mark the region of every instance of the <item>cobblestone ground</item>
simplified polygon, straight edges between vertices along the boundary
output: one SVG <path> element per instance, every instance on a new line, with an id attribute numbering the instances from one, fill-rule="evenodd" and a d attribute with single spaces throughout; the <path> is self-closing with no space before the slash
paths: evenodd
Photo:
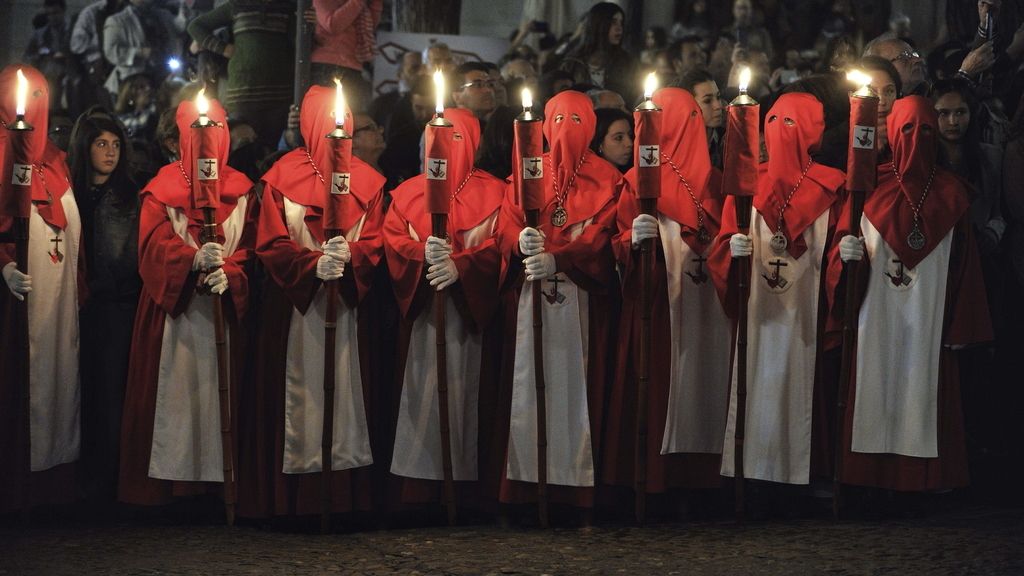
<path id="1" fill-rule="evenodd" d="M 245 525 L 229 528 L 206 521 L 198 524 L 158 517 L 102 520 L 85 519 L 85 515 L 34 517 L 28 525 L 15 518 L 0 519 L 0 575 L 58 575 L 62 574 L 151 575 L 425 574 L 684 574 L 688 575 L 755 574 L 899 575 L 930 574 L 1024 575 L 1024 509 L 965 503 L 915 519 L 832 521 L 826 518 L 798 520 L 752 521 L 739 526 L 728 520 L 679 523 L 655 523 L 642 528 L 624 523 L 603 523 L 593 528 L 506 528 L 495 525 L 354 531 L 323 536 L 311 532 L 313 521 L 301 529 Z"/>

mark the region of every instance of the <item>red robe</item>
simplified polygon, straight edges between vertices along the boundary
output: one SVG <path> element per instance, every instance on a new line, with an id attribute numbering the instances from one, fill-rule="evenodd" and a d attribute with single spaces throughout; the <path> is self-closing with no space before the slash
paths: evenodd
<path id="1" fill-rule="evenodd" d="M 953 349 L 992 340 L 992 331 L 977 249 L 967 214 L 968 201 L 966 188 L 953 174 L 934 166 L 937 121 L 932 105 L 924 98 L 912 97 L 898 101 L 890 114 L 888 131 L 894 160 L 902 175 L 903 185 L 895 178 L 893 163 L 881 164 L 877 189 L 867 196 L 862 221 L 877 229 L 885 243 L 900 259 L 908 272 L 914 272 L 920 263 L 952 232 L 941 327 L 941 347 L 938 353 L 937 418 L 936 425 L 937 457 L 929 458 L 887 453 L 852 452 L 857 392 L 857 361 L 851 370 L 843 430 L 843 482 L 903 491 L 943 490 L 967 485 L 969 478 L 957 356 Z M 844 280 L 843 267 L 837 246 L 832 250 L 829 268 L 829 290 L 835 327 L 841 323 L 843 304 L 849 288 Z M 895 283 L 888 262 L 871 262 L 870 245 L 860 266 L 857 286 L 852 290 L 859 303 L 866 298 L 870 275 L 885 274 Z M 921 228 L 928 243 L 920 250 L 909 249 L 907 238 L 913 228 L 913 212 L 906 198 L 920 199 L 925 183 L 933 178 L 929 194 L 921 208 Z M 876 326 L 873 322 L 860 330 L 858 340 L 868 342 L 877 327 L 876 337 L 900 339 L 900 335 L 891 333 L 894 326 Z M 850 233 L 849 213 L 845 209 L 835 236 L 837 240 Z M 931 132 L 918 130 L 921 124 L 931 125 Z M 914 123 L 914 128 L 904 132 L 903 127 Z M 918 282 L 936 281 L 929 278 L 917 278 Z"/>
<path id="2" fill-rule="evenodd" d="M 463 456 L 468 460 L 476 459 L 476 481 L 456 481 L 456 498 L 463 504 L 486 507 L 496 499 L 498 466 L 491 446 L 495 432 L 491 411 L 497 392 L 495 384 L 497 335 L 493 332 L 498 301 L 497 292 L 501 260 L 494 231 L 500 223 L 499 213 L 505 182 L 483 171 L 470 169 L 479 136 L 479 126 L 473 117 L 461 110 L 447 110 L 446 115 L 460 135 L 451 145 L 450 174 L 453 196 L 447 227 L 453 250 L 452 258 L 459 273 L 458 281 L 445 290 L 466 331 L 481 338 L 481 358 L 477 406 L 466 406 L 467 411 L 476 410 L 477 436 L 465 441 L 476 442 L 477 454 Z M 395 295 L 402 314 L 395 365 L 396 391 L 392 414 L 398 419 L 404 386 L 416 385 L 405 374 L 415 323 L 423 314 L 432 317 L 434 289 L 425 279 L 428 266 L 424 263 L 424 243 L 433 230 L 425 202 L 425 176 L 420 175 L 406 181 L 392 192 L 394 199 L 384 223 L 384 245 Z M 402 503 L 440 502 L 442 482 L 397 475 L 392 472 L 392 489 Z M 396 437 L 393 444 L 395 451 L 419 439 Z M 454 414 L 452 376 L 449 372 L 449 408 Z M 393 466 L 397 454 L 383 465 Z M 430 457 L 440 462 L 440 451 Z M 453 462 L 459 457 L 453 445 Z M 472 234 L 473 245 L 467 245 Z M 452 350 L 451 337 L 447 347 Z"/>
<path id="3" fill-rule="evenodd" d="M 682 239 L 697 255 L 711 247 L 697 241 L 698 212 L 689 193 L 669 161 L 679 169 L 704 211 L 703 224 L 712 241 L 717 234 L 723 205 L 720 190 L 720 173 L 712 168 L 706 146 L 700 146 L 706 137 L 699 107 L 688 92 L 670 88 L 657 91 L 653 99 L 663 110 L 661 150 L 664 155 L 661 162 L 662 194 L 658 201 L 658 215 L 680 223 Z M 641 212 L 636 193 L 623 193 L 619 197 L 617 219 L 618 233 L 611 242 L 616 258 L 622 267 L 623 299 L 616 363 L 617 368 L 609 399 L 605 442 L 604 481 L 610 484 L 634 486 L 636 431 L 636 389 L 639 367 L 636 363 L 642 322 L 640 304 L 640 251 L 632 248 L 632 222 Z M 648 427 L 646 487 L 648 493 L 662 493 L 674 488 L 712 488 L 720 485 L 720 453 L 661 453 L 670 408 L 672 336 L 667 273 L 663 243 L 660 237 L 656 243 L 655 267 L 651 277 L 653 290 L 651 353 L 648 386 Z M 722 379 L 720 404 L 723 412 L 728 399 L 728 379 Z M 636 186 L 636 168 L 625 175 L 633 192 Z M 702 327 L 690 325 L 698 334 Z"/>
<path id="4" fill-rule="evenodd" d="M 552 484 L 549 465 L 548 498 L 550 502 L 592 508 L 601 464 L 601 437 L 606 389 L 612 374 L 611 342 L 619 296 L 619 290 L 611 247 L 617 200 L 624 183 L 618 170 L 586 149 L 596 124 L 592 108 L 584 95 L 567 90 L 549 101 L 545 110 L 545 134 L 551 151 L 544 155 L 545 185 L 544 196 L 545 208 L 541 210 L 538 229 L 545 235 L 545 251 L 554 256 L 556 272 L 564 274 L 588 295 L 588 344 L 586 374 L 586 395 L 595 486 L 578 487 Z M 500 245 L 504 261 L 503 302 L 506 312 L 506 326 L 502 380 L 502 403 L 498 424 L 508 430 L 510 414 L 506 407 L 515 385 L 513 367 L 517 344 L 516 337 L 519 303 L 525 280 L 518 244 L 519 234 L 525 226 L 525 216 L 510 187 L 502 207 Z M 534 483 L 509 479 L 507 472 L 503 475 L 500 498 L 505 503 L 524 503 L 537 501 L 537 488 Z M 567 221 L 562 228 L 550 223 L 557 206 L 554 187 L 547 179 L 549 173 L 558 181 L 565 198 Z M 590 222 L 576 239 L 570 239 L 569 229 L 586 221 Z M 548 422 L 557 417 L 548 402 Z M 545 341 L 544 346 L 559 346 L 558 342 Z M 548 388 L 558 383 L 546 377 Z M 519 385 L 534 386 L 533 381 Z"/>
<path id="5" fill-rule="evenodd" d="M 301 128 L 308 147 L 301 147 L 285 155 L 265 174 L 256 250 L 268 276 L 263 286 L 255 384 L 252 395 L 243 402 L 242 451 L 240 455 L 241 477 L 249 481 L 240 488 L 240 513 L 250 516 L 317 514 L 321 511 L 320 472 L 284 474 L 286 410 L 286 380 L 288 337 L 293 313 L 305 314 L 324 283 L 316 277 L 316 265 L 323 252 L 305 247 L 290 235 L 285 213 L 284 199 L 305 207 L 304 223 L 317 243 L 324 242 L 324 206 L 325 184 L 319 177 L 330 178 L 330 152 L 324 135 L 333 129 L 333 89 L 314 87 L 307 92 L 302 108 Z M 358 349 L 363 403 L 367 415 L 372 415 L 368 338 L 369 319 L 364 316 L 366 297 L 382 255 L 382 187 L 385 178 L 356 157 L 351 158 L 351 195 L 343 197 L 342 227 L 345 232 L 360 224 L 359 239 L 348 243 L 352 256 L 339 283 L 339 309 L 357 310 Z M 372 479 L 370 466 L 331 471 L 332 511 L 368 510 L 371 506 Z M 308 158 L 313 157 L 318 176 Z"/>
<path id="6" fill-rule="evenodd" d="M 118 498 L 122 501 L 134 504 L 155 505 L 169 502 L 174 497 L 222 491 L 222 483 L 172 481 L 150 478 L 149 472 L 154 433 L 163 332 L 167 318 L 177 318 L 188 310 L 194 298 L 208 298 L 195 293 L 199 273 L 192 270 L 196 249 L 186 244 L 174 230 L 168 210 L 188 217 L 188 232 L 197 245 L 202 222 L 202 213 L 189 207 L 189 186 L 182 172 L 184 164 L 174 163 L 163 167 L 143 191 L 140 210 L 139 271 L 143 286 L 134 328 L 133 345 L 126 386 L 121 441 L 121 460 Z M 225 165 L 228 144 L 225 127 L 217 151 L 220 162 L 220 206 L 217 211 L 218 239 L 224 241 L 222 223 L 230 217 L 242 199 L 246 198 L 246 208 L 237 248 L 233 253 L 224 255 L 224 269 L 229 282 L 228 291 L 222 295 L 224 315 L 230 342 L 231 405 L 233 414 L 238 414 L 239 390 L 242 382 L 245 336 L 242 324 L 248 306 L 249 288 L 245 268 L 252 258 L 256 232 L 255 220 L 258 209 L 249 192 L 252 184 L 245 176 Z M 185 102 L 179 107 L 178 121 L 184 158 L 192 158 L 189 137 L 191 121 L 196 117 L 193 103 Z M 225 122 L 223 110 L 212 101 L 211 120 Z M 232 419 L 235 450 L 237 456 L 238 417 Z M 198 354 L 216 354 L 212 350 L 194 351 Z"/>
<path id="7" fill-rule="evenodd" d="M 33 277 L 35 290 L 30 294 L 29 323 L 33 342 L 59 342 L 69 335 L 54 332 L 74 328 L 75 345 L 48 352 L 33 344 L 30 354 L 34 376 L 30 376 L 31 422 L 24 421 L 25 410 L 18 400 L 21 383 L 14 375 L 20 373 L 23 360 L 21 330 L 14 330 L 14 315 L 23 302 L 16 300 L 4 282 L 0 281 L 0 382 L 0 513 L 29 505 L 66 503 L 77 499 L 76 474 L 78 470 L 80 395 L 78 379 L 77 311 L 86 298 L 85 259 L 80 239 L 80 221 L 76 210 L 64 210 L 75 206 L 64 153 L 47 140 L 48 89 L 45 78 L 39 71 L 27 66 L 10 65 L 0 72 L 0 93 L 11 95 L 15 90 L 17 69 L 22 68 L 29 85 L 29 99 L 26 105 L 26 121 L 34 127 L 33 131 L 22 134 L 26 161 L 33 165 L 30 192 L 35 213 L 30 216 L 30 228 L 28 274 Z M 9 167 L 13 162 L 9 130 L 0 127 L 0 166 Z M 0 244 L 0 270 L 15 259 L 16 252 L 13 238 L 5 238 Z M 0 108 L 0 119 L 5 126 L 15 119 L 14 98 L 7 97 Z M 12 232 L 13 218 L 0 214 L 0 237 Z M 9 181 L 0 182 L 0 196 L 6 203 L 9 194 L 18 189 Z M 31 468 L 37 468 L 24 478 L 24 459 L 26 447 L 33 451 Z M 55 260 L 50 235 L 64 239 L 56 248 L 65 257 Z M 49 318 L 44 324 L 32 316 L 34 308 Z M 30 425 L 35 431 L 27 439 L 25 434 Z M 73 303 L 55 300 L 69 297 L 76 299 Z M 39 433 L 42 428 L 50 436 L 44 440 Z M 42 469 L 38 461 L 41 454 L 45 455 Z M 0 170 L 8 180 L 12 177 L 10 172 Z M 42 398 L 50 398 L 52 403 L 40 404 Z M 50 274 L 50 280 L 41 272 L 45 267 Z M 58 285 L 55 276 L 63 283 L 70 281 L 71 285 Z M 28 499 L 21 491 L 23 479 Z M 45 229 L 45 238 L 37 233 Z"/>

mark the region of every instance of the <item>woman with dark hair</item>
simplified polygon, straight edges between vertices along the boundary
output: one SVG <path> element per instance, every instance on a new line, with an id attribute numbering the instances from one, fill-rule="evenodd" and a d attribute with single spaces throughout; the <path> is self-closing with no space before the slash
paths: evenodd
<path id="1" fill-rule="evenodd" d="M 878 162 L 882 163 L 888 161 L 890 154 L 887 133 L 887 118 L 896 100 L 902 97 L 902 83 L 899 73 L 893 64 L 884 58 L 877 56 L 865 56 L 860 60 L 858 68 L 873 78 L 869 86 L 879 95 L 876 146 L 879 150 Z"/>
<path id="2" fill-rule="evenodd" d="M 637 77 L 637 62 L 634 56 L 623 49 L 624 24 L 625 14 L 619 6 L 610 2 L 601 2 L 594 5 L 587 14 L 582 44 L 567 56 L 560 67 L 572 73 L 576 84 L 587 84 L 619 92 L 629 104 L 635 100 L 640 83 Z"/>
<path id="3" fill-rule="evenodd" d="M 627 113 L 615 108 L 602 108 L 595 111 L 597 122 L 594 136 L 589 145 L 589 149 L 614 165 L 623 173 L 629 170 L 633 164 L 633 137 L 634 129 L 633 118 Z"/>
<path id="4" fill-rule="evenodd" d="M 83 442 L 88 488 L 92 496 L 106 500 L 114 499 L 118 469 L 120 424 L 135 312 L 141 287 L 137 263 L 138 209 L 138 187 L 132 179 L 125 154 L 127 145 L 124 129 L 101 110 L 96 115 L 83 115 L 77 121 L 68 157 L 73 187 L 77 192 L 82 224 L 82 234 L 88 277 L 89 300 L 80 309 L 80 367 L 83 405 Z"/>

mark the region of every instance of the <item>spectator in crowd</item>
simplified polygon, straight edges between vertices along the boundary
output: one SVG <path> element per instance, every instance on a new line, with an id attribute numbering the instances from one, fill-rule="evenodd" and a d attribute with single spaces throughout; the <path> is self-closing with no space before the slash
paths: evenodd
<path id="1" fill-rule="evenodd" d="M 844 74 L 849 68 L 859 57 L 859 52 L 851 37 L 846 35 L 842 35 L 830 39 L 826 46 L 825 53 L 819 68 L 821 73 L 839 72 Z"/>
<path id="2" fill-rule="evenodd" d="M 397 114 L 407 117 L 411 114 L 408 95 L 417 78 L 424 70 L 421 54 L 415 51 L 407 51 L 402 56 L 396 76 L 397 84 L 397 89 L 382 94 L 373 99 L 369 106 L 369 113 L 377 124 L 383 127 L 387 127 L 392 117 Z"/>
<path id="3" fill-rule="evenodd" d="M 670 54 L 673 55 L 673 66 L 677 77 L 681 78 L 693 70 L 706 68 L 708 64 L 708 60 L 707 55 L 701 46 L 701 39 L 696 36 L 687 36 L 675 42 L 670 50 Z"/>
<path id="4" fill-rule="evenodd" d="M 627 172 L 633 165 L 633 142 L 634 126 L 632 116 L 623 110 L 615 108 L 602 108 L 595 111 L 597 121 L 594 136 L 590 143 L 591 150 L 612 164 L 623 173 Z"/>
<path id="5" fill-rule="evenodd" d="M 314 77 L 338 77 L 345 83 L 347 96 L 352 101 L 348 104 L 356 109 L 366 109 L 371 99 L 371 86 L 363 77 L 363 67 L 372 62 L 376 43 L 375 32 L 380 19 L 383 5 L 383 0 L 313 0 L 316 18 L 313 48 L 310 57 Z"/>
<path id="6" fill-rule="evenodd" d="M 70 38 L 71 21 L 66 12 L 65 0 L 44 0 L 43 5 L 45 18 L 42 26 L 35 29 L 24 54 L 25 61 L 37 68 L 45 75 L 50 88 L 51 107 L 59 107 L 62 101 L 65 75 L 68 71 L 68 58 L 71 54 L 69 42 Z"/>
<path id="7" fill-rule="evenodd" d="M 501 69 L 502 77 L 507 84 L 517 80 L 528 86 L 535 87 L 538 80 L 538 75 L 534 66 L 530 61 L 522 58 L 514 58 L 505 63 Z"/>
<path id="8" fill-rule="evenodd" d="M 435 42 L 424 51 L 425 55 L 426 67 L 425 72 L 431 74 L 437 70 L 441 70 L 446 76 L 454 70 L 456 65 L 451 49 L 446 43 Z"/>
<path id="9" fill-rule="evenodd" d="M 561 68 L 572 73 L 575 84 L 587 84 L 616 91 L 628 102 L 634 101 L 638 94 L 639 81 L 636 58 L 623 49 L 624 23 L 625 14 L 618 5 L 608 2 L 601 2 L 594 5 L 588 13 L 582 39 L 582 44 L 568 55 L 562 63 Z"/>
<path id="10" fill-rule="evenodd" d="M 713 29 L 711 18 L 708 12 L 706 0 L 694 0 L 690 1 L 677 1 L 675 9 L 675 21 L 671 30 L 671 38 L 676 39 L 681 39 L 688 36 L 697 36 L 705 39 L 710 37 Z"/>
<path id="11" fill-rule="evenodd" d="M 105 19 L 102 36 L 104 55 L 113 68 L 108 77 L 105 86 L 112 99 L 116 99 L 122 81 L 133 74 L 148 73 L 160 78 L 166 75 L 166 64 L 168 57 L 181 53 L 181 47 L 178 38 L 179 31 L 170 13 L 156 6 L 153 0 L 130 0 L 121 11 Z"/>
<path id="12" fill-rule="evenodd" d="M 595 110 L 600 109 L 617 109 L 627 113 L 626 104 L 621 95 L 610 90 L 595 89 L 588 91 L 588 95 L 593 103 Z"/>
<path id="13" fill-rule="evenodd" d="M 368 114 L 356 112 L 353 116 L 352 147 L 352 154 L 357 157 L 378 172 L 382 172 L 378 161 L 385 149 L 385 141 L 383 137 L 383 129 Z"/>
<path id="14" fill-rule="evenodd" d="M 719 86 L 726 86 L 728 82 L 729 76 L 732 66 L 732 62 L 733 54 L 736 43 L 734 39 L 730 34 L 722 33 L 715 38 L 708 61 L 708 69 Z"/>
<path id="15" fill-rule="evenodd" d="M 230 0 L 195 19 L 188 26 L 188 32 L 193 41 L 192 51 L 207 50 L 228 58 L 228 76 L 223 103 L 234 119 L 249 123 L 265 143 L 271 146 L 276 144 L 287 123 L 287 110 L 292 98 L 293 84 L 294 21 L 295 5 L 287 0 Z M 227 43 L 214 34 L 217 28 L 231 27 L 232 41 Z"/>
<path id="16" fill-rule="evenodd" d="M 753 7 L 751 0 L 733 0 L 733 23 L 722 31 L 731 34 L 737 44 L 751 51 L 760 51 L 765 53 L 769 60 L 774 56 L 772 39 L 768 31 L 762 26 L 755 25 Z"/>
<path id="17" fill-rule="evenodd" d="M 107 18 L 123 9 L 123 0 L 98 0 L 84 7 L 76 19 L 72 30 L 69 47 L 76 60 L 77 73 L 73 85 L 69 86 L 68 99 L 69 108 L 76 113 L 83 111 L 93 102 L 107 104 L 110 97 L 103 85 L 110 73 L 111 66 L 104 56 L 103 50 L 102 33 Z"/>
<path id="18" fill-rule="evenodd" d="M 650 67 L 654 65 L 654 61 L 657 53 L 665 48 L 667 43 L 667 37 L 665 29 L 659 26 L 655 26 L 645 30 L 644 41 L 644 48 L 640 54 L 640 62 L 645 66 Z"/>
<path id="19" fill-rule="evenodd" d="M 457 107 L 470 110 L 483 125 L 498 105 L 497 99 L 495 95 L 497 83 L 490 75 L 488 66 L 481 62 L 467 62 L 458 66 L 454 71 L 451 97 Z"/>
<path id="20" fill-rule="evenodd" d="M 502 76 L 499 66 L 492 62 L 483 62 L 486 68 L 489 76 L 493 82 L 494 89 L 497 106 L 507 106 L 509 102 L 507 87 Z"/>
<path id="21" fill-rule="evenodd" d="M 769 81 L 769 87 L 776 92 L 784 86 L 796 81 L 799 77 L 799 68 L 802 62 L 799 52 L 794 49 L 786 50 L 785 57 L 785 63 L 774 70 Z"/>
<path id="22" fill-rule="evenodd" d="M 153 94 L 153 86 L 150 77 L 144 74 L 135 74 L 123 80 L 118 95 L 114 110 L 117 117 L 124 127 L 128 137 L 134 140 L 151 140 L 154 135 L 158 116 L 156 104 Z"/>
<path id="23" fill-rule="evenodd" d="M 681 79 L 680 87 L 688 91 L 695 99 L 701 110 L 706 131 L 708 148 L 712 165 L 721 170 L 723 158 L 722 152 L 724 145 L 724 124 L 725 120 L 724 105 L 717 83 L 710 73 L 704 70 L 694 70 Z"/>
<path id="24" fill-rule="evenodd" d="M 870 85 L 879 97 L 877 129 L 876 146 L 879 150 L 879 164 L 888 161 L 890 154 L 887 130 L 887 119 L 895 101 L 902 96 L 902 83 L 899 74 L 893 64 L 883 58 L 875 56 L 866 56 L 860 60 L 858 67 L 873 78 Z"/>
<path id="25" fill-rule="evenodd" d="M 671 86 L 676 84 L 679 78 L 676 73 L 674 65 L 674 55 L 677 52 L 671 52 L 670 49 L 660 50 L 656 55 L 653 66 L 654 70 L 658 76 L 659 86 Z"/>
<path id="26" fill-rule="evenodd" d="M 419 147 L 425 124 L 430 120 L 434 112 L 434 90 L 430 75 L 421 75 L 415 80 L 407 97 L 407 103 L 400 103 L 401 109 L 394 114 L 385 128 L 384 136 L 385 148 L 379 160 L 383 173 L 391 183 L 397 184 L 420 173 L 422 169 L 422 163 L 420 159 Z"/>
<path id="27" fill-rule="evenodd" d="M 927 73 L 924 61 L 918 52 L 903 40 L 895 39 L 877 39 L 870 42 L 865 48 L 864 56 L 878 56 L 892 63 L 899 74 L 904 95 L 922 95 L 928 92 Z"/>
<path id="28" fill-rule="evenodd" d="M 80 370 L 83 406 L 83 461 L 87 470 L 86 490 L 91 497 L 107 501 L 115 498 L 119 458 L 120 426 L 135 313 L 141 288 L 137 259 L 139 189 L 132 177 L 126 154 L 128 143 L 124 130 L 104 109 L 81 115 L 75 126 L 68 162 L 82 222 L 82 233 L 89 297 L 80 310 Z"/>

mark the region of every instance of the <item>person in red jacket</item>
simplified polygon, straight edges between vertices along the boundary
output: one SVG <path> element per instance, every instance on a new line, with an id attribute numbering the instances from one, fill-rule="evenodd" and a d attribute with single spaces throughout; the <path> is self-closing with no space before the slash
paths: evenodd
<path id="1" fill-rule="evenodd" d="M 176 110 L 181 160 L 163 167 L 143 189 L 139 229 L 139 271 L 144 283 L 135 323 L 122 426 L 119 499 L 126 503 L 152 505 L 169 502 L 173 497 L 220 491 L 224 481 L 218 386 L 218 362 L 215 350 L 212 297 L 221 297 L 227 329 L 232 412 L 236 415 L 245 339 L 241 324 L 248 308 L 249 282 L 245 267 L 252 258 L 256 232 L 256 203 L 250 194 L 252 182 L 226 164 L 230 144 L 225 112 L 218 102 L 211 99 L 208 117 L 224 126 L 213 130 L 219 178 L 220 202 L 216 215 L 218 242 L 199 243 L 204 214 L 191 206 L 190 193 L 197 174 L 198 144 L 190 127 L 199 114 L 193 101 L 183 101 Z"/>

